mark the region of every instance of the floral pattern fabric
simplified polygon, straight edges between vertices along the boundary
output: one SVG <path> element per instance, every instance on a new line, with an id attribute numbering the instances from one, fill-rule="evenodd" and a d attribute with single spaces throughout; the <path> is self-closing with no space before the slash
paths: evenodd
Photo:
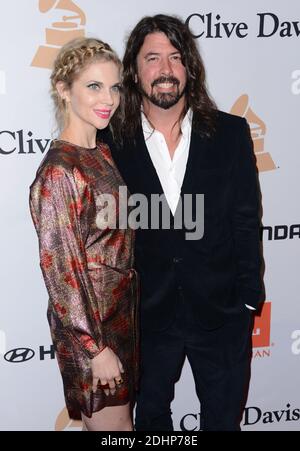
<path id="1" fill-rule="evenodd" d="M 107 406 L 120 405 L 132 401 L 137 383 L 138 352 L 137 321 L 138 283 L 136 274 L 133 268 L 134 232 L 129 228 L 120 228 L 101 225 L 103 202 L 98 200 L 104 195 L 112 195 L 116 199 L 114 212 L 110 212 L 118 225 L 119 207 L 119 187 L 125 185 L 112 159 L 108 146 L 100 142 L 94 149 L 87 149 L 59 140 L 54 140 L 46 156 L 38 169 L 36 177 L 30 188 L 30 210 L 39 240 L 40 264 L 49 296 L 48 310 L 47 315 L 58 362 L 62 376 L 66 403 L 70 418 L 80 419 L 82 411 L 88 418 L 95 412 Z M 103 350 L 108 345 L 119 357 L 124 367 L 124 384 L 117 388 L 115 395 L 106 396 L 100 388 L 93 394 L 92 389 L 91 359 Z"/>

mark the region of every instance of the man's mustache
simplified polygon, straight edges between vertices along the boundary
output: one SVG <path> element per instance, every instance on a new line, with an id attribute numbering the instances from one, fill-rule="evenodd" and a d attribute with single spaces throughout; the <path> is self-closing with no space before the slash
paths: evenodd
<path id="1" fill-rule="evenodd" d="M 172 76 L 168 77 L 160 77 L 154 80 L 151 85 L 153 87 L 158 84 L 165 83 L 173 83 L 173 84 L 178 86 L 179 84 L 179 80 L 174 77 L 170 77 Z"/>

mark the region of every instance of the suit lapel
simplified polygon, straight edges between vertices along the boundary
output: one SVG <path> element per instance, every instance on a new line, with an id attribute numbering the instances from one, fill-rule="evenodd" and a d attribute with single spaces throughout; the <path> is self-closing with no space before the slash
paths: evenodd
<path id="1" fill-rule="evenodd" d="M 188 193 L 193 193 L 195 184 L 194 182 L 198 177 L 198 171 L 205 166 L 205 161 L 210 148 L 208 139 L 200 136 L 198 133 L 193 132 L 193 129 L 192 129 L 190 146 L 188 159 L 184 178 L 181 191 L 181 195 Z"/>
<path id="2" fill-rule="evenodd" d="M 136 160 L 138 164 L 139 176 L 140 181 L 141 185 L 145 188 L 147 194 L 154 193 L 163 194 L 163 189 L 147 148 L 142 130 L 139 130 L 136 141 Z"/>
<path id="3" fill-rule="evenodd" d="M 142 187 L 145 194 L 149 194 L 154 193 L 163 194 L 163 189 L 147 148 L 142 130 L 140 129 L 136 137 L 135 159 L 137 163 L 136 171 L 138 171 L 139 183 L 140 187 Z M 204 165 L 206 158 L 207 152 L 209 152 L 209 140 L 200 136 L 201 135 L 192 131 L 188 157 L 186 169 L 181 190 L 181 196 L 188 193 L 193 193 L 195 188 L 194 180 L 198 178 L 198 173 L 197 169 L 201 169 Z"/>

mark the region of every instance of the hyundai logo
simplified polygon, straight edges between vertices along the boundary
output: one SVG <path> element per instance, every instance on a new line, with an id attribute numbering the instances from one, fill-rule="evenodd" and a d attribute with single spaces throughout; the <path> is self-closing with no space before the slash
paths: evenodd
<path id="1" fill-rule="evenodd" d="M 14 363 L 21 363 L 29 360 L 33 358 L 35 354 L 35 353 L 32 349 L 28 348 L 17 348 L 7 352 L 4 356 L 4 359 L 9 362 Z"/>

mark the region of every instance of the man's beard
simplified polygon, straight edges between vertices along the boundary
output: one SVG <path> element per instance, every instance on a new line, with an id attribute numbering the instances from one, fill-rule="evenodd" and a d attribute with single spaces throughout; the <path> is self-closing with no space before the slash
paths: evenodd
<path id="1" fill-rule="evenodd" d="M 166 110 L 177 104 L 180 99 L 185 93 L 185 87 L 180 93 L 179 88 L 179 80 L 174 77 L 160 77 L 152 82 L 151 86 L 152 88 L 150 95 L 146 92 L 140 82 L 140 80 L 138 85 L 140 93 L 150 101 L 150 102 L 159 107 Z M 161 83 L 173 83 L 177 88 L 176 93 L 167 93 L 163 92 L 159 93 L 154 93 L 153 90 L 154 86 Z"/>

